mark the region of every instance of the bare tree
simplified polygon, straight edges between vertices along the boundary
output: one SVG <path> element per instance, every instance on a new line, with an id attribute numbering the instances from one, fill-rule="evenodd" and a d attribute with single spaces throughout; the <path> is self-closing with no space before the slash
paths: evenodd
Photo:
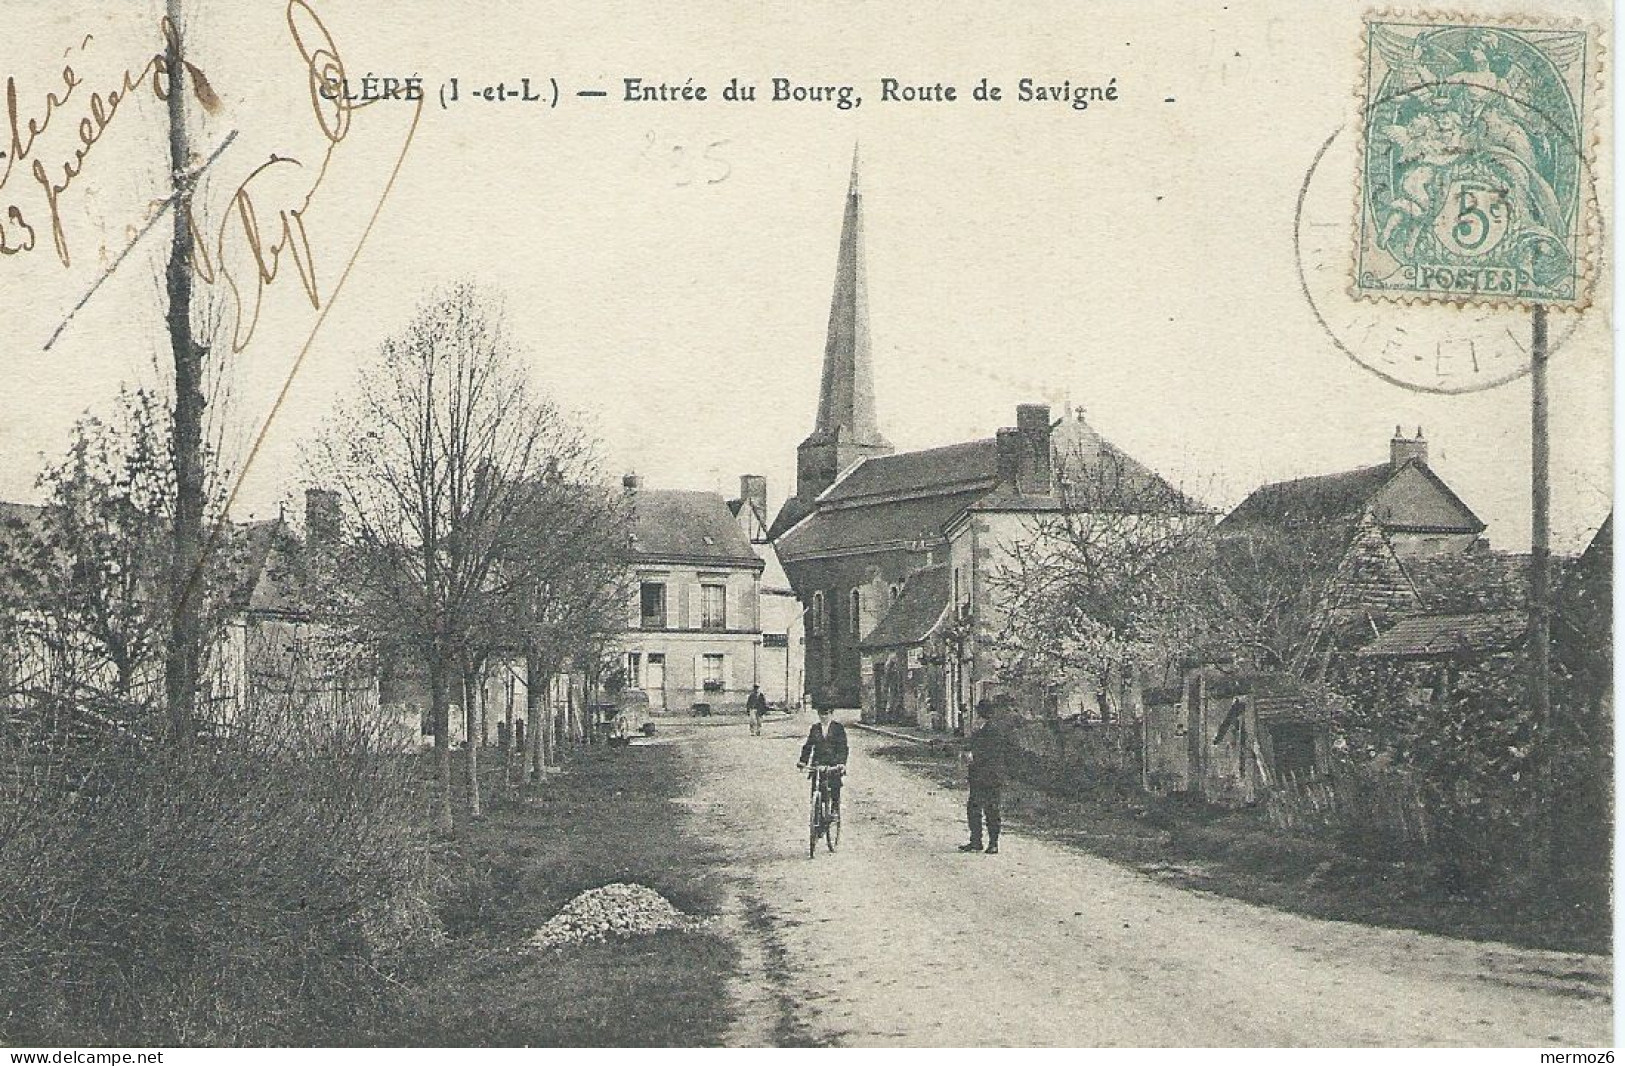
<path id="1" fill-rule="evenodd" d="M 1227 632 L 1236 655 L 1260 670 L 1298 671 L 1306 668 L 1317 639 L 1326 632 L 1336 600 L 1336 583 L 1349 552 L 1354 530 L 1345 522 L 1284 528 L 1269 524 L 1217 538 L 1213 554 L 1218 582 L 1214 589 L 1229 625 Z"/>
<path id="2" fill-rule="evenodd" d="M 552 678 L 571 665 L 580 666 L 583 673 L 596 674 L 607 643 L 624 630 L 631 575 L 626 563 L 630 517 L 624 498 L 586 480 L 574 482 L 555 477 L 539 505 L 528 516 L 532 533 L 527 539 L 538 548 L 525 577 L 527 582 L 518 610 L 526 665 L 527 695 L 528 780 L 534 785 L 552 756 L 551 708 L 546 706 Z"/>
<path id="3" fill-rule="evenodd" d="M 548 512 L 560 463 L 588 452 L 576 427 L 532 388 L 496 304 L 463 283 L 432 299 L 383 349 L 312 449 L 308 465 L 313 481 L 339 491 L 348 513 L 345 575 L 355 585 L 343 608 L 365 638 L 412 654 L 427 675 L 441 798 L 439 821 L 448 832 L 453 825 L 449 711 L 454 686 L 461 687 L 469 727 L 470 802 L 477 802 L 478 681 L 495 650 L 524 645 L 518 618 L 506 622 L 502 609 L 539 584 L 538 569 L 555 548 L 539 538 L 536 515 Z"/>

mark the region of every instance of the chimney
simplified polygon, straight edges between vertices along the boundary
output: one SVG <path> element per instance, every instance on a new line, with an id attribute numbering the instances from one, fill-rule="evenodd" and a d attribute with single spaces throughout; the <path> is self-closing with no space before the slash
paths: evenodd
<path id="1" fill-rule="evenodd" d="M 640 489 L 642 484 L 642 478 L 634 473 L 628 473 L 623 476 L 622 481 L 623 490 L 627 493 L 631 493 Z"/>
<path id="2" fill-rule="evenodd" d="M 337 491 L 309 487 L 305 493 L 305 528 L 307 543 L 332 546 L 338 543 L 341 530 L 341 499 Z"/>
<path id="3" fill-rule="evenodd" d="M 1396 470 L 1413 460 L 1423 466 L 1428 465 L 1428 454 L 1427 443 L 1423 437 L 1422 427 L 1417 427 L 1415 438 L 1405 438 L 1400 427 L 1396 425 L 1394 437 L 1390 440 L 1390 467 Z"/>
<path id="4" fill-rule="evenodd" d="M 739 495 L 755 512 L 761 522 L 767 521 L 767 484 L 765 476 L 752 474 L 740 475 Z"/>
<path id="5" fill-rule="evenodd" d="M 1017 428 L 1002 428 L 997 431 L 996 442 L 997 449 L 996 462 L 996 470 L 999 487 L 1017 490 L 1022 460 L 1023 442 L 1021 431 Z"/>
<path id="6" fill-rule="evenodd" d="M 1017 483 L 1018 492 L 1028 495 L 1045 495 L 1051 491 L 1051 432 L 1050 409 L 1047 404 L 1022 404 L 1017 406 L 1017 429 L 1021 439 L 1021 459 Z"/>

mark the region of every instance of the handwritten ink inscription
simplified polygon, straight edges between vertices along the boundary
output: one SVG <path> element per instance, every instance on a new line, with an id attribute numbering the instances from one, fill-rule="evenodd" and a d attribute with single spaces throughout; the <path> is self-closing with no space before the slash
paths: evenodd
<path id="1" fill-rule="evenodd" d="M 167 16 L 158 23 L 167 48 L 151 55 L 141 67 L 125 70 L 117 86 L 103 91 L 80 92 L 85 83 L 70 63 L 62 66 L 60 87 L 45 92 L 43 100 L 24 108 L 14 76 L 6 79 L 5 104 L 10 143 L 0 173 L 0 190 L 7 190 L 8 200 L 0 227 L 0 253 L 11 256 L 36 250 L 38 213 L 31 214 L 17 198 L 24 193 L 9 184 L 22 164 L 45 200 L 45 214 L 55 252 L 64 266 L 70 265 L 71 257 L 62 224 L 60 198 L 79 178 L 92 151 L 114 121 L 123 105 L 136 94 L 148 91 L 161 102 L 169 99 L 169 61 L 165 55 L 177 32 Z M 49 159 L 35 155 L 36 141 L 58 120 L 73 122 L 64 114 L 71 103 L 80 106 L 76 129 L 77 141 L 66 154 Z M 202 71 L 183 60 L 183 76 L 200 103 L 209 111 L 218 110 L 219 100 Z M 93 39 L 87 36 L 78 47 L 81 52 Z"/>
<path id="2" fill-rule="evenodd" d="M 171 208 L 182 212 L 193 235 L 192 269 L 201 281 L 225 293 L 233 353 L 242 351 L 254 337 L 266 288 L 282 276 L 288 263 L 312 309 L 323 307 L 313 243 L 304 218 L 330 171 L 337 150 L 350 134 L 354 112 L 385 100 L 409 100 L 421 116 L 424 94 L 417 76 L 348 79 L 336 43 L 308 0 L 289 0 L 284 13 L 289 42 L 301 59 L 312 118 L 325 148 L 313 163 L 274 152 L 253 166 L 224 200 L 218 224 L 205 233 L 191 196 L 192 175 L 179 176 L 175 193 L 154 207 L 155 213 Z M 140 66 L 125 72 L 117 88 L 84 96 L 82 80 L 71 66 L 64 66 L 60 87 L 51 89 L 37 106 L 24 110 L 14 77 L 6 82 L 6 104 L 11 143 L 0 176 L 0 190 L 5 190 L 18 164 L 27 161 L 44 197 L 46 221 L 61 265 L 71 267 L 72 255 L 62 224 L 60 199 L 82 174 L 88 156 L 124 103 L 136 93 L 150 91 L 158 100 L 167 100 L 169 54 L 178 52 L 175 26 L 166 18 L 159 22 L 164 48 Z M 0 250 L 13 256 L 33 251 L 39 241 L 31 209 L 13 193 L 0 226 Z M 38 138 L 56 119 L 63 121 L 70 105 L 80 105 L 79 143 L 67 158 L 30 160 Z M 203 71 L 183 60 L 186 83 L 206 110 L 217 112 L 221 102 Z M 416 114 L 399 153 L 403 159 L 417 128 Z"/>

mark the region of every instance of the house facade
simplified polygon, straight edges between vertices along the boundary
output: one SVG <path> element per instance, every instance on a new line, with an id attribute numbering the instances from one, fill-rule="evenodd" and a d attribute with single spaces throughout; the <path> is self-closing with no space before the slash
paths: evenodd
<path id="1" fill-rule="evenodd" d="M 758 612 L 761 630 L 761 644 L 758 653 L 757 681 L 770 705 L 788 707 L 801 705 L 806 693 L 803 668 L 805 653 L 804 613 L 769 535 L 768 487 L 766 477 L 748 474 L 740 477 L 740 496 L 727 503 L 763 566 L 759 587 Z"/>
<path id="2" fill-rule="evenodd" d="M 753 684 L 763 682 L 762 629 L 759 608 L 761 576 L 765 567 L 720 493 L 645 489 L 634 474 L 623 479 L 632 510 L 632 533 L 628 556 L 633 580 L 626 629 L 620 643 L 626 685 L 647 692 L 653 712 L 684 713 L 741 710 Z"/>

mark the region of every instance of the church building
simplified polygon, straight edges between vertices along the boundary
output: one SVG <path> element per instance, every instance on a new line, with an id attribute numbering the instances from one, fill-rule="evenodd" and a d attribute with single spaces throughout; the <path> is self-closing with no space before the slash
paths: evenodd
<path id="1" fill-rule="evenodd" d="M 1003 542 L 1029 528 L 1032 516 L 1061 508 L 1055 456 L 1107 457 L 1130 477 L 1156 486 L 1158 496 L 1185 507 L 1184 498 L 1159 477 L 1103 440 L 1078 415 L 1053 420 L 1047 404 L 1018 404 L 1014 426 L 983 439 L 899 454 L 881 433 L 876 411 L 864 265 L 862 197 L 855 156 L 843 219 L 816 418 L 812 431 L 798 447 L 796 491 L 783 505 L 767 532 L 805 614 L 805 689 L 816 707 L 862 708 L 864 720 L 901 721 L 942 730 L 964 727 L 970 707 L 996 683 L 985 645 L 996 609 L 988 585 Z"/>

